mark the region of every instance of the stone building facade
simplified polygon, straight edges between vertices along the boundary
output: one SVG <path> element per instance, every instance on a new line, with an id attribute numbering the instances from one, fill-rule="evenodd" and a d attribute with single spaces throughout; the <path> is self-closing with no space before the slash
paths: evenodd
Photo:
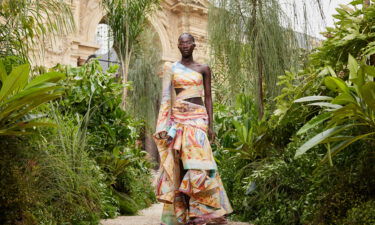
<path id="1" fill-rule="evenodd" d="M 194 57 L 198 61 L 203 63 L 207 61 L 208 56 L 207 51 L 207 22 L 208 0 L 162 0 L 160 10 L 158 10 L 148 17 L 148 21 L 153 30 L 157 33 L 157 38 L 162 49 L 162 59 L 165 61 L 174 61 L 179 59 L 179 53 L 177 47 L 177 40 L 179 35 L 183 32 L 189 32 L 195 37 L 197 46 Z M 105 12 L 100 4 L 100 0 L 70 0 L 73 15 L 76 25 L 76 29 L 74 33 L 56 38 L 54 42 L 45 42 L 45 51 L 44 56 L 36 60 L 35 64 L 43 65 L 48 67 L 56 65 L 58 63 L 75 66 L 80 62 L 84 62 L 88 57 L 96 52 L 100 47 L 96 41 L 97 28 L 105 16 Z"/>

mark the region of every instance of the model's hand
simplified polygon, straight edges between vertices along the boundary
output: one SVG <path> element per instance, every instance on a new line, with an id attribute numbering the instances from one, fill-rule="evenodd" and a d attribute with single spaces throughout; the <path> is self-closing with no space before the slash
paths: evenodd
<path id="1" fill-rule="evenodd" d="M 167 134 L 167 138 L 165 139 L 167 139 L 167 143 L 168 145 L 173 141 L 173 137 L 172 137 L 168 135 Z"/>
<path id="2" fill-rule="evenodd" d="M 208 136 L 211 143 L 213 143 L 215 139 L 215 134 L 212 128 L 209 128 L 208 131 Z"/>

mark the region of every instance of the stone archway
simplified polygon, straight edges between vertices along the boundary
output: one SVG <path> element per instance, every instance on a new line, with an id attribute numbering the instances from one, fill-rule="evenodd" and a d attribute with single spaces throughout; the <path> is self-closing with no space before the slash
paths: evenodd
<path id="1" fill-rule="evenodd" d="M 162 46 L 162 59 L 165 61 L 174 61 L 179 59 L 179 53 L 177 49 L 177 40 L 180 33 L 185 32 L 191 32 L 196 39 L 197 49 L 195 52 L 195 58 L 202 63 L 207 61 L 208 57 L 207 52 L 207 8 L 209 4 L 208 0 L 164 0 L 161 4 L 161 9 L 156 12 L 148 18 L 150 23 L 153 27 L 158 35 Z M 97 26 L 105 15 L 104 10 L 100 4 L 101 0 L 71 0 L 73 15 L 76 22 L 76 31 L 66 36 L 56 38 L 55 44 L 48 45 L 45 55 L 44 60 L 36 63 L 47 67 L 56 65 L 57 63 L 73 65 L 77 65 L 77 60 L 85 60 L 99 48 L 95 41 L 95 34 Z"/>
<path id="2" fill-rule="evenodd" d="M 96 31 L 97 26 L 103 19 L 106 13 L 100 5 L 100 0 L 90 0 L 87 2 L 82 1 L 81 5 L 80 26 L 80 34 L 81 38 L 83 38 L 85 42 L 91 43 L 95 43 L 95 39 L 94 39 Z M 162 49 L 162 60 L 169 60 L 167 53 L 171 51 L 170 50 L 169 39 L 167 31 L 165 30 L 163 26 L 158 19 L 156 15 L 160 15 L 160 10 L 153 15 L 148 18 L 149 22 L 157 33 L 158 34 Z"/>

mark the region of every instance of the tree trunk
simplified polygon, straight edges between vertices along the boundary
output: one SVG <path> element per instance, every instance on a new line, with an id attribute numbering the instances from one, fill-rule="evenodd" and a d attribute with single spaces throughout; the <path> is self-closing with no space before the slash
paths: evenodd
<path id="1" fill-rule="evenodd" d="M 126 37 L 125 49 L 122 51 L 126 51 L 125 52 L 121 68 L 122 68 L 123 72 L 122 84 L 124 85 L 128 82 L 128 78 L 130 62 L 131 53 L 129 43 L 129 27 L 127 23 L 126 26 Z M 121 107 L 125 112 L 126 106 L 126 101 L 128 88 L 126 87 L 123 88 L 123 92 L 122 99 Z"/>
<path id="2" fill-rule="evenodd" d="M 125 85 L 127 83 L 128 71 L 126 64 L 126 60 L 124 60 L 124 63 L 123 61 L 121 66 L 122 72 L 122 84 Z M 127 87 L 123 87 L 122 100 L 121 105 L 121 109 L 125 110 L 126 106 L 127 89 Z"/>
<path id="3" fill-rule="evenodd" d="M 263 79 L 264 75 L 263 68 L 263 61 L 261 56 L 259 56 L 257 60 L 258 72 L 258 118 L 260 121 L 263 117 L 264 113 L 264 104 L 263 87 Z"/>
<path id="4" fill-rule="evenodd" d="M 257 95 L 258 115 L 258 119 L 261 120 L 263 116 L 264 112 L 263 90 L 263 79 L 264 75 L 263 68 L 263 62 L 261 52 L 255 52 L 256 64 L 258 74 L 257 81 Z M 262 3 L 257 1 L 259 0 L 252 0 L 252 8 L 253 6 L 252 13 L 252 18 L 251 25 L 253 30 L 252 34 L 252 38 L 253 46 L 255 49 L 257 34 L 258 36 L 258 30 L 256 26 L 257 18 L 257 14 L 258 4 L 260 8 L 261 4 Z"/>
<path id="5" fill-rule="evenodd" d="M 363 2 L 365 8 L 369 7 L 371 3 L 370 4 L 370 0 L 364 0 L 364 4 Z"/>

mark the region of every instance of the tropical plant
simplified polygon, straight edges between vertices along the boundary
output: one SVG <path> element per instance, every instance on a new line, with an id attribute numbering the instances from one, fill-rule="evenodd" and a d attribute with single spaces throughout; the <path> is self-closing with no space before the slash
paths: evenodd
<path id="1" fill-rule="evenodd" d="M 130 65 L 130 62 L 135 51 L 139 37 L 145 27 L 147 17 L 159 2 L 159 0 L 102 0 L 102 3 L 107 13 L 105 20 L 112 30 L 114 42 L 114 47 L 119 57 L 121 64 L 122 83 L 125 84 L 128 82 L 128 77 Z M 122 108 L 124 109 L 126 104 L 127 88 L 123 87 Z"/>
<path id="2" fill-rule="evenodd" d="M 49 101 L 60 97 L 64 92 L 62 87 L 57 82 L 65 77 L 64 74 L 56 72 L 51 72 L 40 75 L 29 81 L 30 71 L 30 66 L 27 64 L 21 65 L 13 68 L 11 72 L 8 74 L 2 60 L 0 60 L 0 135 L 18 135 L 29 134 L 33 128 L 41 126 L 53 126 L 52 123 L 35 121 L 35 120 L 44 116 L 41 114 L 31 114 L 32 110 L 41 105 Z"/>
<path id="3" fill-rule="evenodd" d="M 296 134 L 303 134 L 327 120 L 326 129 L 309 140 L 298 149 L 295 156 L 297 157 L 301 155 L 318 144 L 322 143 L 326 144 L 328 152 L 324 160 L 329 160 L 332 165 L 331 157 L 337 154 L 351 144 L 359 140 L 372 140 L 375 133 L 375 82 L 371 80 L 375 77 L 375 67 L 367 65 L 363 60 L 359 63 L 349 54 L 348 66 L 349 72 L 349 80 L 345 81 L 338 77 L 334 76 L 328 76 L 324 79 L 324 83 L 327 88 L 338 94 L 334 98 L 327 96 L 311 96 L 300 98 L 294 102 L 313 102 L 308 105 L 323 107 L 325 112 L 319 114 L 304 125 Z"/>
<path id="4" fill-rule="evenodd" d="M 125 214 L 134 214 L 139 210 L 148 206 L 154 201 L 154 195 L 152 190 L 150 169 L 152 165 L 146 158 L 146 152 L 142 150 L 140 144 L 143 131 L 141 128 L 144 126 L 143 122 L 133 118 L 130 113 L 125 111 L 120 108 L 121 102 L 121 93 L 123 85 L 119 83 L 116 74 L 118 66 L 111 66 L 107 71 L 103 72 L 101 67 L 99 61 L 95 60 L 78 68 L 65 67 L 59 69 L 65 72 L 67 79 L 65 79 L 63 84 L 66 88 L 66 98 L 57 101 L 59 110 L 66 115 L 70 117 L 80 116 L 81 117 L 87 117 L 86 129 L 88 134 L 87 138 L 89 155 L 96 160 L 101 169 L 106 175 L 106 184 L 111 192 L 116 196 L 120 213 Z M 145 179 L 139 181 L 132 176 L 135 174 L 142 175 Z"/>
<path id="5" fill-rule="evenodd" d="M 327 38 L 311 57 L 312 61 L 315 66 L 332 66 L 335 70 L 340 71 L 344 69 L 347 61 L 347 55 L 350 54 L 357 58 L 358 57 L 368 57 L 371 65 L 375 65 L 375 28 L 372 26 L 374 22 L 375 8 L 375 4 L 369 4 L 369 1 L 357 0 L 351 2 L 347 5 L 342 4 L 336 9 L 337 14 L 333 16 L 336 20 L 334 27 L 328 27 L 326 32 L 322 34 Z"/>
<path id="6" fill-rule="evenodd" d="M 19 137 L 0 137 L 0 150 L 2 157 L 0 161 L 1 175 L 0 190 L 1 201 L 0 224 L 6 224 L 98 224 L 100 217 L 112 217 L 118 215 L 117 201 L 105 183 L 105 175 L 94 160 L 90 158 L 87 146 L 88 134 L 85 129 L 85 119 L 79 116 L 73 117 L 64 116 L 59 113 L 54 104 L 50 104 L 48 108 L 43 108 L 44 112 L 56 122 L 56 129 L 38 129 L 38 132 L 31 135 Z"/>
<path id="7" fill-rule="evenodd" d="M 302 47 L 298 44 L 296 34 L 290 25 L 291 19 L 282 9 L 278 0 L 255 0 L 249 1 L 227 0 L 217 0 L 213 2 L 209 15 L 209 33 L 211 48 L 213 52 L 213 59 L 215 63 L 221 65 L 225 72 L 225 80 L 233 92 L 243 91 L 247 92 L 254 91 L 254 97 L 258 106 L 259 118 L 262 118 L 264 113 L 264 103 L 266 96 L 275 97 L 279 92 L 276 84 L 278 75 L 282 74 L 286 70 L 294 69 L 298 67 L 298 60 L 300 53 L 298 49 Z M 307 49 L 310 42 L 306 39 Z M 298 18 L 306 23 L 305 18 Z M 321 2 L 317 1 L 319 6 Z"/>
<path id="8" fill-rule="evenodd" d="M 44 45 L 42 43 L 47 39 L 54 40 L 48 35 L 60 35 L 73 30 L 75 26 L 70 6 L 69 4 L 61 0 L 2 0 L 0 3 L 0 57 L 15 55 L 21 56 L 25 59 L 29 59 L 29 57 L 34 51 L 43 50 Z M 42 53 L 41 51 L 36 53 Z"/>

